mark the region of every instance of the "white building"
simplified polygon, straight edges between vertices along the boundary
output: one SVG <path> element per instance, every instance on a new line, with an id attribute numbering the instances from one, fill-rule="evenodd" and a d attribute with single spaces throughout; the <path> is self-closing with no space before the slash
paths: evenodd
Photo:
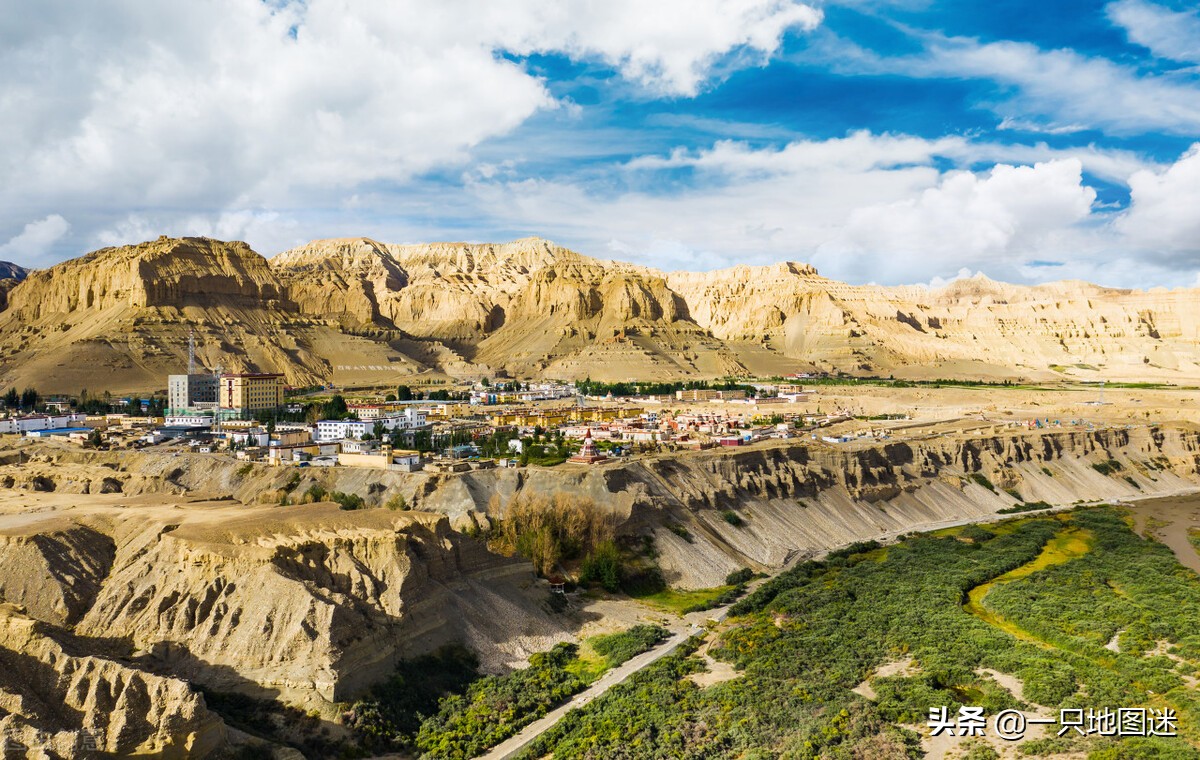
<path id="1" fill-rule="evenodd" d="M 347 439 L 361 439 L 367 433 L 373 434 L 377 423 L 381 423 L 385 432 L 404 431 L 422 428 L 427 425 L 426 413 L 423 409 L 409 408 L 402 413 L 368 420 L 322 420 L 317 422 L 314 440 L 320 442 L 339 441 Z"/>
<path id="2" fill-rule="evenodd" d="M 0 434 L 23 434 L 27 432 L 79 426 L 83 425 L 87 415 L 76 413 L 70 414 L 48 415 L 33 415 L 0 419 Z"/>

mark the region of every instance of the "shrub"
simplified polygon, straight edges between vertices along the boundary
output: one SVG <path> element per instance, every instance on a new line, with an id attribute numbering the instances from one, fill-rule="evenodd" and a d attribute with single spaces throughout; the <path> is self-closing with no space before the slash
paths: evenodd
<path id="1" fill-rule="evenodd" d="M 1049 509 L 1054 506 L 1044 501 L 1036 501 L 1034 502 L 1027 502 L 1019 504 L 1015 504 L 1011 507 L 999 510 L 996 514 L 1012 514 L 1016 513 Z"/>
<path id="2" fill-rule="evenodd" d="M 996 494 L 996 488 L 990 480 L 984 475 L 981 473 L 977 472 L 970 475 L 970 479 L 979 485 Z"/>
<path id="3" fill-rule="evenodd" d="M 550 574 L 560 561 L 576 559 L 594 551 L 604 543 L 611 542 L 615 534 L 616 520 L 612 512 L 587 499 L 579 499 L 560 492 L 552 497 L 518 494 L 502 506 L 498 497 L 493 497 L 488 510 L 493 526 L 489 534 L 489 548 L 499 553 L 510 555 L 517 553 L 533 562 L 537 571 L 544 575 Z"/>
<path id="4" fill-rule="evenodd" d="M 356 494 L 339 492 L 335 491 L 330 494 L 329 498 L 333 501 L 339 504 L 341 510 L 348 511 L 352 511 L 365 508 L 365 502 L 363 498 Z"/>
<path id="5" fill-rule="evenodd" d="M 401 494 L 395 494 L 387 501 L 385 505 L 389 510 L 397 511 L 409 511 L 411 508 L 404 496 Z"/>
<path id="6" fill-rule="evenodd" d="M 236 471 L 236 475 L 239 477 L 244 477 L 250 473 L 253 469 L 253 463 L 248 462 L 240 466 Z"/>
<path id="7" fill-rule="evenodd" d="M 694 543 L 694 538 L 687 528 L 681 524 L 674 522 L 669 522 L 665 525 L 670 531 L 689 543 Z"/>
<path id="8" fill-rule="evenodd" d="M 328 495 L 325 488 L 318 484 L 313 484 L 304 492 L 304 500 L 309 503 L 324 501 Z"/>
<path id="9" fill-rule="evenodd" d="M 737 585 L 746 583 L 753 579 L 755 573 L 749 568 L 744 568 L 730 573 L 726 576 L 725 585 Z"/>
<path id="10" fill-rule="evenodd" d="M 1103 462 L 1092 464 L 1093 469 L 1103 475 L 1107 476 L 1122 470 L 1123 468 L 1119 461 L 1110 459 Z"/>
<path id="11" fill-rule="evenodd" d="M 580 573 L 580 582 L 584 584 L 597 583 L 610 592 L 619 591 L 621 584 L 620 552 L 612 541 L 606 541 L 599 545 L 593 552 L 584 559 Z"/>
<path id="12" fill-rule="evenodd" d="M 607 635 L 596 636 L 590 640 L 591 648 L 605 658 L 608 668 L 615 667 L 652 648 L 669 637 L 669 631 L 659 625 L 640 624 L 626 631 Z"/>
<path id="13" fill-rule="evenodd" d="M 745 523 L 738 513 L 730 509 L 725 509 L 720 512 L 721 517 L 729 524 L 735 527 L 742 527 Z"/>

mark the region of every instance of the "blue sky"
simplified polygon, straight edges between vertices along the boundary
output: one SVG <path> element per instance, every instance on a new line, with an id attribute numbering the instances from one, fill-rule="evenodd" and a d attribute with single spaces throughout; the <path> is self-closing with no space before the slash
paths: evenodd
<path id="1" fill-rule="evenodd" d="M 527 0 L 445 3 L 373 0 L 207 0 L 154 8 L 132 0 L 108 0 L 83 10 L 64 0 L 49 0 L 0 19 L 0 119 L 14 127 L 0 150 L 8 179 L 0 195 L 0 258 L 41 267 L 103 245 L 184 233 L 246 240 L 266 256 L 313 238 L 364 235 L 391 242 L 438 240 L 499 241 L 536 234 L 592 255 L 671 269 L 701 269 L 789 260 L 813 262 L 824 275 L 853 282 L 936 283 L 974 272 L 1021 283 L 1078 277 L 1117 287 L 1200 286 L 1200 77 L 1200 16 L 1192 6 L 1167 0 L 799 3 L 788 0 L 664 0 L 658 3 Z"/>

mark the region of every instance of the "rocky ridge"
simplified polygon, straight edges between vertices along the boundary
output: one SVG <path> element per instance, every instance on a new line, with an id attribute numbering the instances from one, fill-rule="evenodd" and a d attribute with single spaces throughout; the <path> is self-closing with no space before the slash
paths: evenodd
<path id="1" fill-rule="evenodd" d="M 12 286 L 0 316 L 0 384 L 31 384 L 48 391 L 161 389 L 164 375 L 185 366 L 188 337 L 194 333 L 205 366 L 283 372 L 294 385 L 324 382 L 391 385 L 409 378 L 507 374 L 555 378 L 648 379 L 786 374 L 808 369 L 903 377 L 975 377 L 989 379 L 1176 379 L 1200 372 L 1200 290 L 1122 290 L 1069 281 L 1026 288 L 975 277 L 937 288 L 854 286 L 823 278 L 810 266 L 791 262 L 702 273 L 668 273 L 630 264 L 590 258 L 535 237 L 502 244 L 392 245 L 365 238 L 316 241 L 266 260 L 243 245 L 199 238 L 161 239 L 138 245 L 104 249 L 33 274 Z"/>

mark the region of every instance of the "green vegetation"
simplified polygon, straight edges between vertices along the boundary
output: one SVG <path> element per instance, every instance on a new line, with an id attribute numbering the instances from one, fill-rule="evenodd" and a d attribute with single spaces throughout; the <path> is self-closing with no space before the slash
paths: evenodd
<path id="1" fill-rule="evenodd" d="M 660 626 L 655 625 L 641 624 L 622 632 L 594 637 L 588 641 L 591 649 L 604 658 L 604 662 L 607 668 L 615 667 L 650 649 L 668 638 L 669 632 Z"/>
<path id="2" fill-rule="evenodd" d="M 1122 465 L 1117 460 L 1110 459 L 1103 462 L 1092 464 L 1092 468 L 1101 474 L 1107 476 L 1120 471 L 1123 469 Z"/>
<path id="3" fill-rule="evenodd" d="M 694 538 L 684 525 L 674 522 L 667 522 L 666 527 L 673 533 L 682 538 L 689 543 L 694 543 Z"/>
<path id="4" fill-rule="evenodd" d="M 687 590 L 668 588 L 661 589 L 651 593 L 637 596 L 638 601 L 668 612 L 681 615 L 696 611 L 711 609 L 718 606 L 722 606 L 718 601 L 737 587 L 733 585 L 727 585 L 705 589 Z"/>
<path id="5" fill-rule="evenodd" d="M 439 701 L 450 695 L 464 693 L 470 683 L 478 679 L 478 660 L 471 651 L 460 645 L 450 645 L 431 654 L 401 662 L 391 677 L 373 687 L 365 698 L 355 703 L 343 718 L 362 747 L 375 751 L 386 751 L 392 749 L 413 750 L 417 733 L 425 716 L 436 714 Z"/>
<path id="6" fill-rule="evenodd" d="M 1026 502 L 1015 504 L 1011 507 L 999 510 L 997 514 L 1010 514 L 1050 509 L 1054 506 L 1044 501 L 1037 501 L 1033 502 Z"/>
<path id="7" fill-rule="evenodd" d="M 735 379 L 729 378 L 720 382 L 713 382 L 702 380 L 667 382 L 642 382 L 634 381 L 609 383 L 593 381 L 590 378 L 576 383 L 577 392 L 589 396 L 604 396 L 610 394 L 614 397 L 624 397 L 640 395 L 669 395 L 681 390 L 741 390 L 751 397 L 757 395 L 758 391 L 754 386 L 740 383 Z"/>
<path id="8" fill-rule="evenodd" d="M 529 749 L 528 757 L 882 758 L 919 757 L 916 735 L 904 725 L 923 723 L 931 706 L 982 705 L 988 714 L 1019 705 L 1011 693 L 977 672 L 984 667 L 1019 677 L 1027 699 L 1050 708 L 1146 706 L 1177 708 L 1180 728 L 1194 739 L 1200 725 L 1200 699 L 1181 676 L 1200 667 L 1200 639 L 1194 623 L 1200 613 L 1200 579 L 1178 565 L 1168 548 L 1133 534 L 1117 511 L 1105 507 L 1046 517 L 1023 518 L 985 529 L 918 536 L 886 548 L 865 544 L 836 552 L 823 562 L 806 562 L 770 580 L 733 607 L 732 627 L 721 635 L 709 654 L 733 662 L 741 677 L 702 688 L 684 677 L 705 667 L 692 653 L 698 641 L 663 659 L 567 717 Z M 1093 737 L 1030 743 L 1031 751 L 1088 751 L 1092 758 L 1200 758 L 1186 738 L 1116 739 Z M 917 674 L 874 678 L 875 702 L 867 701 L 850 691 L 882 664 L 908 656 L 920 664 Z M 1118 635 L 1119 653 L 1104 647 Z M 1153 655 L 1165 646 L 1171 657 Z"/>
<path id="9" fill-rule="evenodd" d="M 989 479 L 981 473 L 977 472 L 969 475 L 970 480 L 992 492 L 997 494 L 997 489 Z"/>
<path id="10" fill-rule="evenodd" d="M 492 529 L 487 536 L 490 549 L 508 555 L 517 553 L 533 562 L 538 573 L 550 575 L 560 563 L 578 560 L 591 561 L 594 573 L 603 575 L 603 565 L 616 550 L 612 544 L 615 533 L 615 524 L 612 512 L 587 499 L 577 499 L 561 493 L 552 496 L 518 494 L 504 503 L 495 495 L 489 506 L 489 514 L 494 516 Z"/>
<path id="11" fill-rule="evenodd" d="M 1200 529 L 1196 528 L 1191 528 L 1188 532 L 1189 541 L 1199 554 L 1200 552 Z"/>
<path id="12" fill-rule="evenodd" d="M 1048 468 L 1043 466 L 1041 469 L 1044 474 L 1050 477 L 1055 477 L 1053 472 Z"/>
<path id="13" fill-rule="evenodd" d="M 328 494 L 325 488 L 318 484 L 313 484 L 304 492 L 304 501 L 307 503 L 312 503 L 324 501 L 327 498 Z"/>
<path id="14" fill-rule="evenodd" d="M 240 466 L 234 473 L 239 477 L 244 477 L 250 473 L 253 469 L 254 465 L 250 462 L 246 462 L 246 463 Z"/>
<path id="15" fill-rule="evenodd" d="M 731 509 L 725 509 L 720 511 L 720 514 L 723 520 L 734 527 L 742 527 L 745 523 L 742 517 L 735 511 Z"/>
<path id="16" fill-rule="evenodd" d="M 339 504 L 340 509 L 346 511 L 352 511 L 366 508 L 364 498 L 356 494 L 335 491 L 329 494 L 329 499 Z"/>
<path id="17" fill-rule="evenodd" d="M 396 494 L 389 498 L 385 505 L 389 510 L 398 511 L 409 511 L 411 508 L 405 497 L 401 494 Z"/>
<path id="18" fill-rule="evenodd" d="M 587 647 L 600 658 L 599 662 L 582 660 L 577 645 L 564 643 L 530 658 L 530 667 L 502 676 L 488 676 L 472 682 L 464 694 L 447 696 L 441 700 L 437 713 L 424 720 L 416 736 L 415 746 L 431 758 L 450 760 L 464 760 L 475 756 L 503 741 L 560 703 L 584 689 L 606 671 L 649 649 L 667 638 L 669 632 L 657 626 L 639 625 L 625 632 L 596 637 L 587 642 Z"/>
<path id="19" fill-rule="evenodd" d="M 749 568 L 742 568 L 728 574 L 725 580 L 726 585 L 734 585 L 745 584 L 752 580 L 755 576 L 754 571 Z"/>

